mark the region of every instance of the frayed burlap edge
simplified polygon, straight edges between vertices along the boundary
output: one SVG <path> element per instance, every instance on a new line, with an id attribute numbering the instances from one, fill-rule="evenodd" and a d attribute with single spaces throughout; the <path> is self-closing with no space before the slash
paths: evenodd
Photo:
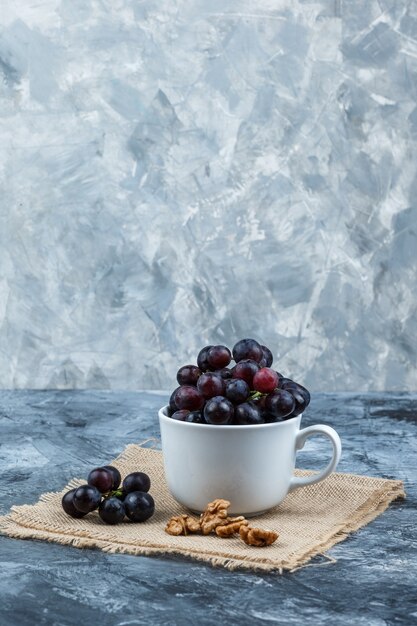
<path id="1" fill-rule="evenodd" d="M 167 546 L 144 545 L 139 546 L 102 540 L 81 533 L 78 535 L 49 530 L 45 531 L 32 525 L 28 527 L 19 513 L 19 507 L 12 507 L 12 514 L 0 517 L 0 533 L 11 538 L 41 540 L 75 547 L 80 549 L 95 548 L 111 554 L 119 553 L 144 556 L 169 554 L 209 563 L 214 566 L 221 566 L 229 570 L 246 569 L 261 571 L 274 572 L 281 574 L 285 571 L 293 572 L 300 568 L 308 566 L 308 562 L 313 558 L 320 555 L 328 559 L 323 564 L 335 562 L 333 558 L 326 555 L 326 551 L 343 540 L 351 533 L 366 525 L 386 510 L 392 501 L 406 497 L 402 481 L 388 480 L 377 490 L 341 524 L 333 528 L 311 549 L 302 553 L 296 553 L 279 565 L 274 561 L 257 553 L 255 561 L 250 557 L 237 559 L 235 555 L 223 552 L 221 556 L 203 550 L 180 549 Z M 128 460 L 136 446 L 129 444 L 116 461 Z M 46 502 L 57 494 L 50 492 L 41 495 L 40 501 Z M 70 481 L 66 488 L 71 488 L 75 481 Z"/>
<path id="2" fill-rule="evenodd" d="M 405 499 L 406 495 L 402 481 L 392 480 L 377 491 L 342 524 L 335 528 L 326 536 L 322 538 L 322 542 L 317 545 L 314 549 L 309 551 L 298 557 L 299 563 L 289 569 L 293 571 L 306 566 L 308 561 L 314 557 L 323 554 L 333 546 L 347 538 L 347 536 L 365 526 L 385 511 L 394 500 L 400 499 Z"/>

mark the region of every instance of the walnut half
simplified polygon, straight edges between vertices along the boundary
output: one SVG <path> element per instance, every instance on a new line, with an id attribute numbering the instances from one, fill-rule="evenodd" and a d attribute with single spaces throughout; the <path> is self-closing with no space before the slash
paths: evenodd
<path id="1" fill-rule="evenodd" d="M 219 526 L 223 525 L 228 516 L 228 508 L 230 505 L 229 501 L 221 499 L 217 499 L 208 504 L 205 511 L 200 515 L 200 524 L 203 535 L 208 535 Z"/>
<path id="2" fill-rule="evenodd" d="M 215 530 L 217 536 L 224 538 L 229 537 L 235 534 L 239 533 L 240 527 L 243 525 L 248 525 L 248 521 L 242 516 L 236 517 L 228 517 L 223 524 L 216 527 Z"/>
<path id="3" fill-rule="evenodd" d="M 279 536 L 276 532 L 268 530 L 264 530 L 257 528 L 253 528 L 246 526 L 241 526 L 239 530 L 240 536 L 246 544 L 254 546 L 261 547 L 270 545 L 276 541 Z"/>
<path id="4" fill-rule="evenodd" d="M 183 514 L 181 515 L 172 517 L 168 522 L 166 526 L 165 530 L 168 534 L 176 536 L 182 535 L 186 535 L 190 533 L 197 533 L 201 531 L 200 524 L 199 520 L 187 515 Z"/>

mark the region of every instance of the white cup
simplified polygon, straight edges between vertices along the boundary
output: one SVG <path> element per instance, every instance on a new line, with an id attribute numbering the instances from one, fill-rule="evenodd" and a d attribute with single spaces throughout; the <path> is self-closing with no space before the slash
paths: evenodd
<path id="1" fill-rule="evenodd" d="M 159 419 L 166 480 L 172 496 L 181 504 L 195 512 L 203 512 L 207 503 L 219 497 L 231 501 L 230 513 L 251 516 L 259 514 L 277 505 L 294 489 L 322 481 L 335 470 L 341 455 L 341 442 L 336 430 L 326 425 L 316 425 L 300 429 L 302 415 L 280 422 L 256 425 L 239 425 L 221 426 L 189 423 L 171 419 L 165 406 L 159 410 Z M 333 450 L 332 459 L 323 471 L 307 477 L 293 477 L 297 450 L 303 449 L 306 439 L 313 435 L 326 435 L 332 444 Z"/>

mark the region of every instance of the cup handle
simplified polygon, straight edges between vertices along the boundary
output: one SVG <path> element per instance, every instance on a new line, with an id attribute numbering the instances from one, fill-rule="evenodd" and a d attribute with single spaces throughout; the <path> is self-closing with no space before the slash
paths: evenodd
<path id="1" fill-rule="evenodd" d="M 320 424 L 308 427 L 299 431 L 297 435 L 295 447 L 297 451 L 302 449 L 308 437 L 315 435 L 324 435 L 330 439 L 333 447 L 333 453 L 332 458 L 326 468 L 317 474 L 306 477 L 297 477 L 293 476 L 291 480 L 289 491 L 302 487 L 320 482 L 330 475 L 336 468 L 340 459 L 342 447 L 340 438 L 337 432 L 329 426 Z"/>

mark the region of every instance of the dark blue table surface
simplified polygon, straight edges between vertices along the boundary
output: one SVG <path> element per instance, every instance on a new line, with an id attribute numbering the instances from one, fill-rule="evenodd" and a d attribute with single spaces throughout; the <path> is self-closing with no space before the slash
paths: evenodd
<path id="1" fill-rule="evenodd" d="M 100 624 L 113 626 L 193 624 L 313 624 L 378 626 L 417 623 L 417 543 L 415 534 L 417 499 L 417 394 L 374 393 L 370 394 L 315 394 L 303 420 L 304 426 L 323 421 L 337 429 L 343 441 L 343 455 L 338 471 L 401 479 L 405 482 L 407 499 L 395 503 L 373 522 L 330 550 L 328 554 L 338 561 L 330 564 L 322 557 L 313 560 L 310 566 L 291 574 L 280 575 L 229 571 L 180 558 L 110 555 L 94 550 L 83 550 L 35 541 L 23 541 L 0 537 L 0 626 L 11 626 Z M 0 391 L 0 514 L 7 513 L 11 505 L 36 502 L 41 492 L 61 489 L 71 477 L 86 475 L 91 468 L 108 462 L 129 443 L 138 443 L 150 436 L 159 437 L 157 409 L 165 403 L 169 394 L 160 392 L 34 391 Z M 299 455 L 299 467 L 318 469 L 329 454 L 328 444 L 323 438 L 313 438 Z"/>

